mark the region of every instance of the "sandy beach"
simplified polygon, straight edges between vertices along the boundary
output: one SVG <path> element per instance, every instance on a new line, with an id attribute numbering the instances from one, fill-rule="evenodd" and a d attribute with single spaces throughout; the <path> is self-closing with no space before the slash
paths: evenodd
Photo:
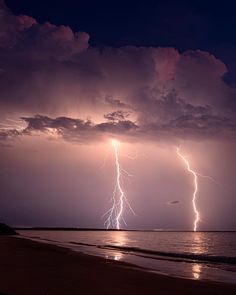
<path id="1" fill-rule="evenodd" d="M 124 263 L 112 261 L 101 258 L 78 253 L 59 247 L 52 245 L 44 244 L 16 237 L 2 237 L 0 239 L 0 294 L 16 295 L 19 294 L 49 295 L 54 294 L 58 295 L 63 294 L 95 294 L 99 295 L 114 294 L 192 294 L 219 294 L 236 294 L 236 285 L 232 285 L 219 283 L 196 281 L 169 277 L 147 272 L 140 269 L 135 269 Z"/>

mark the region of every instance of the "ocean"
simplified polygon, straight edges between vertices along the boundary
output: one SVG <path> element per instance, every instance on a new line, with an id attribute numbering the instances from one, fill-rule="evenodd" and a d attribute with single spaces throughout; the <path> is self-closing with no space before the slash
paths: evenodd
<path id="1" fill-rule="evenodd" d="M 177 232 L 155 231 L 82 231 L 24 230 L 19 231 L 21 236 L 47 243 L 54 244 L 87 254 L 100 256 L 108 259 L 127 262 L 150 271 L 172 276 L 192 279 L 197 280 L 208 280 L 222 282 L 232 283 L 236 284 L 236 232 Z"/>

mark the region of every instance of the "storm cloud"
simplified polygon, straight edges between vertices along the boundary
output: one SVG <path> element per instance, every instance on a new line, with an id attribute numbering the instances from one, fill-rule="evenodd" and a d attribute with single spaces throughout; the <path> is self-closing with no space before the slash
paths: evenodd
<path id="1" fill-rule="evenodd" d="M 2 0 L 0 6 L 0 84 L 1 96 L 0 100 L 2 123 L 11 115 L 15 118 L 23 117 L 27 125 L 22 132 L 15 128 L 5 130 L 1 125 L 1 139 L 5 140 L 15 135 L 31 135 L 33 131 L 48 132 L 48 128 L 54 129 L 56 133 L 66 139 L 80 142 L 101 139 L 107 136 L 122 136 L 127 140 L 141 140 L 145 139 L 158 140 L 180 139 L 202 140 L 206 138 L 226 138 L 230 140 L 235 140 L 236 120 L 233 115 L 235 107 L 235 89 L 224 83 L 224 75 L 228 72 L 225 64 L 210 53 L 198 50 L 180 53 L 174 48 L 150 48 L 129 46 L 118 48 L 94 48 L 89 46 L 89 34 L 85 32 L 73 32 L 71 28 L 63 25 L 59 26 L 48 23 L 39 24 L 34 18 L 24 15 L 15 16 L 8 9 Z"/>

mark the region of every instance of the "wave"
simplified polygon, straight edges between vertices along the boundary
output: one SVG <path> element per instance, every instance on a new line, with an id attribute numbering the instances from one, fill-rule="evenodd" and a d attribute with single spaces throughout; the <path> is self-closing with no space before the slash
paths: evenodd
<path id="1" fill-rule="evenodd" d="M 92 244 L 85 243 L 79 242 L 70 242 L 70 244 L 73 244 L 82 246 L 86 246 L 99 247 L 99 246 Z"/>
<path id="2" fill-rule="evenodd" d="M 221 263 L 233 265 L 236 265 L 236 257 L 222 256 L 202 254 L 192 253 L 184 253 L 168 252 L 145 249 L 137 247 L 122 246 L 114 245 L 99 245 L 79 242 L 75 242 L 71 241 L 70 244 L 79 245 L 77 246 L 94 247 L 109 250 L 118 250 L 126 253 L 153 259 L 177 261 L 205 263 L 207 262 L 212 263 Z M 58 241 L 42 238 L 39 239 L 52 242 L 58 242 Z"/>
<path id="3" fill-rule="evenodd" d="M 149 256 L 149 258 L 158 259 L 161 257 L 172 260 L 172 258 L 176 258 L 176 259 L 188 262 L 197 262 L 195 261 L 202 262 L 221 263 L 232 264 L 236 264 L 236 257 L 220 256 L 201 254 L 189 253 L 185 253 L 165 252 L 152 250 L 139 248 L 137 247 L 120 246 L 112 245 L 105 245 L 101 246 L 96 246 L 99 248 L 107 249 L 124 251 L 126 252 L 135 253 L 136 255 L 141 254 L 145 254 Z"/>

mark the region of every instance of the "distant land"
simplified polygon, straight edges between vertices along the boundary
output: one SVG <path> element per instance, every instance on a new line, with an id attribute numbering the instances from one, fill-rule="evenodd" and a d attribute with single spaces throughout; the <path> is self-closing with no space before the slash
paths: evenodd
<path id="1" fill-rule="evenodd" d="M 116 229 L 112 229 L 96 228 L 87 228 L 69 227 L 14 227 L 15 230 L 36 230 L 55 231 L 123 231 L 142 232 L 195 232 L 191 230 L 177 230 L 165 229 L 167 230 L 161 229 L 154 229 L 140 230 L 128 229 L 130 230 L 124 229 L 119 229 L 121 230 Z M 236 232 L 236 230 L 206 230 L 202 231 L 197 231 L 198 233 L 201 232 Z"/>
<path id="2" fill-rule="evenodd" d="M 14 227 L 15 230 L 40 230 L 57 231 L 90 231 L 102 231 L 106 230 L 109 231 L 120 231 L 116 229 L 109 229 L 91 228 L 87 228 L 69 227 Z M 128 231 L 126 230 L 121 230 L 124 231 Z"/>

